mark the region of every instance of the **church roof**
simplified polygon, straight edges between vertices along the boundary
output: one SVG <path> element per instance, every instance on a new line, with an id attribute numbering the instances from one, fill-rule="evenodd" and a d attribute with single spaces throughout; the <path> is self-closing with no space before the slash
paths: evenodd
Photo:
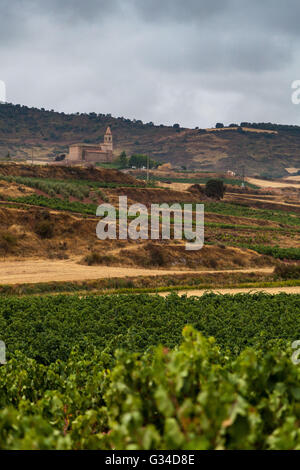
<path id="1" fill-rule="evenodd" d="M 111 130 L 109 125 L 106 130 L 106 134 L 105 132 L 106 136 L 107 134 L 111 134 Z"/>

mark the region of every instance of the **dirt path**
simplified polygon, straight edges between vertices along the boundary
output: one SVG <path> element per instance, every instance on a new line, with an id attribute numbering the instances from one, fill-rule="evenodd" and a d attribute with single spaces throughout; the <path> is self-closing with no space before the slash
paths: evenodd
<path id="1" fill-rule="evenodd" d="M 296 176 L 292 176 L 284 178 L 284 180 L 294 182 L 300 182 L 300 175 Z"/>
<path id="2" fill-rule="evenodd" d="M 272 273 L 273 267 L 265 268 L 257 268 L 230 270 L 223 271 L 205 270 L 198 271 L 180 270 L 152 269 L 142 269 L 126 267 L 96 266 L 86 266 L 77 264 L 75 260 L 21 260 L 19 261 L 6 261 L 0 262 L 0 284 L 10 284 L 35 283 L 57 281 L 78 281 L 98 279 L 134 276 L 151 276 L 188 273 L 201 274 L 226 272 L 233 273 L 248 273 L 252 272 L 267 273 Z"/>
<path id="3" fill-rule="evenodd" d="M 178 291 L 177 294 L 181 296 L 182 295 L 187 295 L 187 297 L 195 296 L 200 297 L 207 292 L 212 292 L 218 294 L 231 294 L 231 295 L 243 293 L 250 293 L 265 292 L 269 294 L 277 294 L 281 293 L 294 294 L 300 294 L 300 286 L 296 286 L 294 287 L 285 287 L 263 288 L 231 288 L 233 289 L 227 288 L 223 289 L 223 288 L 218 289 L 206 290 L 186 290 Z M 158 294 L 165 297 L 170 294 L 170 292 L 164 292 Z"/>
<path id="4" fill-rule="evenodd" d="M 300 184 L 294 184 L 287 182 L 287 183 L 272 181 L 263 180 L 254 178 L 246 178 L 246 181 L 257 186 L 265 188 L 282 188 L 291 187 L 300 189 Z"/>

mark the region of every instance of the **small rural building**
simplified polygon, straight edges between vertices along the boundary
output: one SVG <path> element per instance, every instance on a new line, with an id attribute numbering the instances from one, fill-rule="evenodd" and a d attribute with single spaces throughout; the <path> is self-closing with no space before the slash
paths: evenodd
<path id="1" fill-rule="evenodd" d="M 113 158 L 113 140 L 111 130 L 108 126 L 104 138 L 104 142 L 100 144 L 91 144 L 79 143 L 70 145 L 69 149 L 69 153 L 66 159 L 66 163 L 73 164 L 82 164 L 95 163 L 112 162 Z"/>

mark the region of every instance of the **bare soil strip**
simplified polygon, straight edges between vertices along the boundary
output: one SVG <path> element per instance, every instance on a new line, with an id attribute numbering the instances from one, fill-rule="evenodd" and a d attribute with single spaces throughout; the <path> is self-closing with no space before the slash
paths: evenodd
<path id="1" fill-rule="evenodd" d="M 212 292 L 216 294 L 220 294 L 222 295 L 229 294 L 233 295 L 242 293 L 245 294 L 262 292 L 270 294 L 277 294 L 281 293 L 292 294 L 300 294 L 300 286 L 296 286 L 294 287 L 283 287 L 261 288 L 227 288 L 199 290 L 188 290 L 184 291 L 184 290 L 175 292 L 180 296 L 185 295 L 188 297 L 197 296 L 195 297 L 200 297 L 208 292 Z M 171 294 L 169 292 L 162 292 L 158 294 L 165 297 Z"/>
<path id="2" fill-rule="evenodd" d="M 284 188 L 288 187 L 299 188 L 300 190 L 300 184 L 294 184 L 287 182 L 287 183 L 272 181 L 263 180 L 254 178 L 246 178 L 246 181 L 257 186 L 265 188 Z"/>
<path id="3" fill-rule="evenodd" d="M 92 266 L 78 265 L 75 260 L 21 260 L 19 261 L 8 261 L 0 262 L 0 284 L 4 284 L 11 285 L 15 284 L 34 283 L 61 281 L 79 281 L 100 279 L 107 278 L 116 278 L 132 276 L 147 276 L 170 275 L 189 273 L 192 274 L 225 273 L 248 273 L 257 272 L 269 274 L 273 272 L 273 267 L 263 268 L 257 268 L 229 270 L 196 270 L 178 270 L 156 269 L 140 269 L 132 267 Z"/>

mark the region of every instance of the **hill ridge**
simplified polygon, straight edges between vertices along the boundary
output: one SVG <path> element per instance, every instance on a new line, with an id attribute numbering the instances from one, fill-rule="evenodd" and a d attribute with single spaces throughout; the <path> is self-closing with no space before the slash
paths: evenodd
<path id="1" fill-rule="evenodd" d="M 222 171 L 231 170 L 241 173 L 243 167 L 248 176 L 269 176 L 278 177 L 287 176 L 286 168 L 299 166 L 300 126 L 265 123 L 241 123 L 243 127 L 231 125 L 225 128 L 227 132 L 219 132 L 223 129 L 196 129 L 183 128 L 176 124 L 172 126 L 156 125 L 152 123 L 144 123 L 140 120 L 132 120 L 122 117 L 113 117 L 109 114 L 85 113 L 74 113 L 70 114 L 9 103 L 0 104 L 0 157 L 4 157 L 8 154 L 12 157 L 30 159 L 33 151 L 35 158 L 54 157 L 59 154 L 67 152 L 69 145 L 80 141 L 87 143 L 98 143 L 102 141 L 105 128 L 109 125 L 112 129 L 116 157 L 124 149 L 128 154 L 137 153 L 146 153 L 156 160 L 163 162 L 169 162 L 178 167 L 184 166 L 193 169 L 212 171 Z M 274 132 L 252 132 L 255 130 L 276 131 Z"/>

